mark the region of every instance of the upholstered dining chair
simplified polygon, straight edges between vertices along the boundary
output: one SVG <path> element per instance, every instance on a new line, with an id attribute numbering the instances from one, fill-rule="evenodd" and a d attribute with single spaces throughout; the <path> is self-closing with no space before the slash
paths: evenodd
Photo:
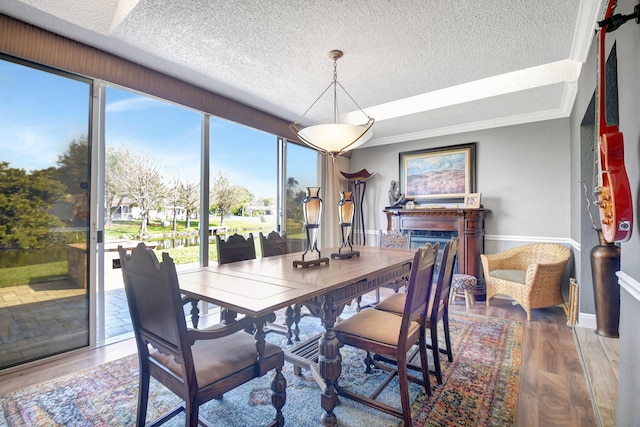
<path id="1" fill-rule="evenodd" d="M 257 343 L 253 336 L 242 331 L 257 320 L 246 317 L 230 325 L 219 325 L 206 329 L 187 329 L 175 265 L 167 253 L 163 253 L 163 261 L 159 262 L 153 251 L 141 243 L 129 254 L 121 245 L 118 249 L 122 268 L 126 294 L 138 351 L 139 367 L 139 382 L 137 426 L 145 426 L 147 413 L 150 377 L 154 378 L 182 399 L 183 403 L 149 425 L 159 425 L 185 410 L 186 426 L 207 425 L 205 420 L 199 417 L 199 406 L 212 399 L 219 399 L 227 392 L 274 369 L 275 372 L 271 385 L 272 394 L 271 400 L 276 412 L 274 419 L 269 426 L 284 426 L 282 410 L 286 400 L 286 381 L 281 371 L 284 363 L 284 354 L 281 348 L 269 343 Z"/>
<path id="2" fill-rule="evenodd" d="M 451 283 L 456 262 L 458 247 L 458 237 L 452 237 L 443 248 L 439 271 L 435 288 L 430 297 L 427 315 L 423 324 L 424 331 L 430 331 L 430 343 L 426 346 L 431 350 L 434 363 L 434 372 L 438 384 L 442 384 L 442 374 L 440 360 L 440 353 L 445 354 L 449 362 L 453 362 L 449 324 L 449 297 L 451 290 Z M 407 294 L 397 293 L 387 298 L 377 305 L 376 309 L 390 312 L 401 315 Z M 445 343 L 445 348 L 439 348 L 438 331 L 438 324 L 442 320 Z M 414 370 L 419 368 L 410 365 Z"/>
<path id="3" fill-rule="evenodd" d="M 384 386 L 379 388 L 369 395 L 365 396 L 343 388 L 337 385 L 338 394 L 352 399 L 358 402 L 403 419 L 405 426 L 412 426 L 408 382 L 410 380 L 423 386 L 427 394 L 431 394 L 426 340 L 421 321 L 426 315 L 431 291 L 434 267 L 438 250 L 437 246 L 426 245 L 418 249 L 414 257 L 402 316 L 381 310 L 365 309 L 334 326 L 334 330 L 341 345 L 347 345 L 362 349 L 368 352 L 382 355 L 396 360 L 396 366 L 379 365 L 389 371 L 391 376 L 397 375 L 401 400 L 401 409 L 377 400 L 384 387 L 390 383 L 390 379 L 383 381 Z M 416 343 L 418 345 L 422 370 L 422 379 L 409 375 L 407 354 Z"/>
<path id="4" fill-rule="evenodd" d="M 486 305 L 490 306 L 490 299 L 499 294 L 512 297 L 526 312 L 528 321 L 531 321 L 531 309 L 562 305 L 567 310 L 561 290 L 561 284 L 565 269 L 572 253 L 567 247 L 553 243 L 539 243 L 516 247 L 496 254 L 482 254 L 481 258 L 486 284 Z"/>

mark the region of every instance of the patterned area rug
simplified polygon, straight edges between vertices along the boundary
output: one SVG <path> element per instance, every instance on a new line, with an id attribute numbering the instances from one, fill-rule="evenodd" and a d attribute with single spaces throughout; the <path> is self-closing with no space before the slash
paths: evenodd
<path id="1" fill-rule="evenodd" d="M 450 320 L 454 357 L 454 363 L 443 362 L 443 385 L 435 386 L 432 396 L 426 396 L 423 389 L 411 384 L 412 412 L 415 426 L 495 426 L 512 425 L 515 419 L 520 369 L 520 355 L 523 329 L 520 323 L 463 312 L 453 312 Z M 0 419 L 0 425 L 15 426 L 126 426 L 135 425 L 138 382 L 138 363 L 134 355 L 0 397 L 4 414 Z M 201 412 L 212 424 L 228 427 L 232 426 L 265 425 L 273 418 L 274 410 L 270 403 L 271 373 L 225 395 L 222 400 L 209 402 L 201 407 Z M 290 426 L 320 426 L 320 390 L 307 371 L 295 377 L 291 364 L 286 363 L 285 368 L 287 383 L 287 403 L 284 409 L 286 424 Z M 403 425 L 398 419 L 343 398 L 335 411 L 341 426 L 387 427 Z M 363 353 L 346 347 L 341 350 L 343 358 L 343 372 L 340 383 L 356 390 L 374 388 L 386 375 L 380 371 L 367 376 L 363 371 Z M 149 421 L 178 403 L 177 397 L 152 379 L 149 416 Z M 302 339 L 317 332 L 320 327 L 318 319 L 304 318 L 300 326 Z M 396 380 L 382 398 L 387 402 L 399 406 L 399 394 Z M 177 415 L 165 425 L 173 427 L 184 425 L 184 415 Z M 269 333 L 277 341 L 282 338 Z"/>

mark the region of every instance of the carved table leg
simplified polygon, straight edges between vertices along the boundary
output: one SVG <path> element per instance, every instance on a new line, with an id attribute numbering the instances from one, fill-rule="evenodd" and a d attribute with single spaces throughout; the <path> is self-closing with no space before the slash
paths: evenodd
<path id="1" fill-rule="evenodd" d="M 293 317 L 294 325 L 293 332 L 295 341 L 300 342 L 299 333 L 300 329 L 299 328 L 299 324 L 301 317 L 301 305 L 299 304 L 295 304 L 294 309 L 294 319 Z"/>
<path id="2" fill-rule="evenodd" d="M 237 313 L 233 311 L 226 308 L 222 307 L 220 312 L 221 322 L 223 324 L 227 325 L 232 323 L 235 322 L 235 321 L 237 317 Z"/>
<path id="3" fill-rule="evenodd" d="M 321 405 L 324 411 L 321 417 L 321 423 L 325 426 L 335 426 L 337 423 L 337 419 L 333 411 L 338 403 L 338 395 L 334 385 L 341 373 L 341 363 L 339 349 L 339 343 L 333 329 L 337 316 L 337 307 L 333 295 L 327 294 L 322 307 L 323 313 L 322 323 L 326 329 L 319 341 L 319 361 L 318 365 L 319 373 L 324 381 L 324 386 L 321 396 Z"/>
<path id="4" fill-rule="evenodd" d="M 287 328 L 286 335 L 287 339 L 287 343 L 288 345 L 292 345 L 293 343 L 292 339 L 291 339 L 293 335 L 292 328 L 294 320 L 294 311 L 292 307 L 293 306 L 288 306 L 285 311 L 285 323 Z"/>

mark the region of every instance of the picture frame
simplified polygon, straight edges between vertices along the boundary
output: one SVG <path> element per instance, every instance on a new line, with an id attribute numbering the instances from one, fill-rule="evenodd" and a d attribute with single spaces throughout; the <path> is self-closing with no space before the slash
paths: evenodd
<path id="1" fill-rule="evenodd" d="M 403 152 L 399 153 L 400 183 L 400 189 L 406 199 L 424 203 L 430 201 L 462 203 L 466 195 L 475 193 L 476 153 L 476 142 L 473 143 Z"/>
<path id="2" fill-rule="evenodd" d="M 470 208 L 477 209 L 481 207 L 481 194 L 483 193 L 471 193 L 464 196 L 464 207 L 466 208 Z"/>

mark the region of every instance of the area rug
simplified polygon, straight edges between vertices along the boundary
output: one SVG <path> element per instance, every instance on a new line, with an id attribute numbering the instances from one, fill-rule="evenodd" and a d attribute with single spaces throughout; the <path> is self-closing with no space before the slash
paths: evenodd
<path id="1" fill-rule="evenodd" d="M 453 344 L 454 362 L 443 361 L 443 385 L 436 386 L 430 397 L 417 385 L 411 385 L 412 413 L 415 426 L 499 426 L 512 425 L 515 419 L 520 369 L 520 355 L 523 329 L 520 323 L 463 312 L 455 312 L 450 315 L 450 326 Z M 129 426 L 135 424 L 138 382 L 138 363 L 135 355 L 21 390 L 1 397 L 3 416 L 0 423 L 9 426 Z M 224 395 L 222 400 L 209 402 L 201 406 L 201 412 L 213 425 L 229 427 L 266 425 L 273 417 L 274 410 L 270 402 L 269 386 L 271 378 L 269 374 Z M 287 426 L 318 426 L 320 413 L 320 390 L 308 372 L 295 376 L 291 365 L 286 363 L 284 371 L 287 382 L 287 402 L 283 411 Z M 386 427 L 403 425 L 398 419 L 343 398 L 335 410 L 340 426 Z M 384 373 L 365 374 L 363 370 L 363 353 L 345 346 L 342 350 L 343 370 L 340 385 L 358 390 L 374 387 L 384 378 Z M 177 397 L 152 379 L 148 421 L 179 403 Z M 318 319 L 304 318 L 300 326 L 302 339 L 320 328 Z M 399 394 L 396 380 L 382 398 L 386 401 L 399 407 Z M 179 415 L 165 425 L 172 427 L 184 425 L 184 415 Z"/>

